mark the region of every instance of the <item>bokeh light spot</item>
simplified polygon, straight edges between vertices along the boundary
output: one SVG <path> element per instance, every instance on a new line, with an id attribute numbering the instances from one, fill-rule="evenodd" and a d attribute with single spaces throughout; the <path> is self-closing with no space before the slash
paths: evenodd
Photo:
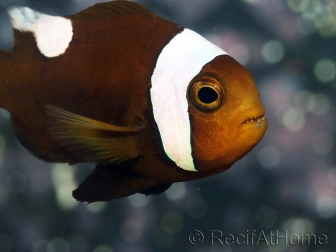
<path id="1" fill-rule="evenodd" d="M 319 81 L 322 83 L 326 83 L 331 81 L 335 79 L 336 75 L 336 65 L 334 61 L 333 60 L 326 58 L 322 58 L 324 59 L 320 59 L 315 65 L 314 69 L 314 73 L 318 81 Z"/>
<path id="2" fill-rule="evenodd" d="M 303 128 L 305 121 L 304 112 L 299 108 L 295 108 L 291 107 L 287 109 L 283 114 L 281 121 L 286 128 L 290 131 L 297 131 Z"/>
<path id="3" fill-rule="evenodd" d="M 324 196 L 319 198 L 318 197 L 316 204 L 316 209 L 319 215 L 324 218 L 330 218 L 336 215 L 336 199 L 332 197 L 328 196 Z"/>
<path id="4" fill-rule="evenodd" d="M 121 228 L 121 233 L 125 241 L 129 242 L 133 242 L 138 240 L 141 236 L 142 232 L 142 226 L 140 222 L 136 220 L 129 219 L 129 220 L 124 221 L 124 222 Z"/>
<path id="5" fill-rule="evenodd" d="M 71 210 L 75 208 L 78 204 L 78 203 L 72 196 L 72 192 L 77 186 L 74 180 L 74 176 L 75 168 L 74 166 L 70 167 L 69 165 L 63 164 L 55 164 L 52 169 L 52 174 L 53 184 L 56 192 L 57 200 L 58 205 L 64 210 Z"/>
<path id="6" fill-rule="evenodd" d="M 316 0 L 312 1 L 310 0 L 308 6 L 302 12 L 303 17 L 310 20 L 314 20 L 318 18 L 319 16 L 319 15 L 323 14 L 323 8 L 321 4 L 320 0 Z"/>
<path id="7" fill-rule="evenodd" d="M 314 231 L 314 227 L 313 223 L 309 220 L 305 219 L 297 219 L 293 222 L 292 229 L 293 230 L 291 230 L 293 234 L 298 234 L 313 233 Z"/>
<path id="8" fill-rule="evenodd" d="M 274 64 L 280 62 L 284 56 L 285 52 L 285 48 L 283 44 L 280 42 L 276 40 L 271 40 L 264 44 L 263 48 L 262 46 L 261 54 L 265 61 L 270 64 Z"/>
<path id="9" fill-rule="evenodd" d="M 94 202 L 87 205 L 87 210 L 93 213 L 97 213 L 101 212 L 106 208 L 107 204 L 108 203 L 104 202 L 100 201 L 102 202 Z"/>
<path id="10" fill-rule="evenodd" d="M 138 194 L 134 194 L 128 197 L 127 198 L 127 199 L 132 206 L 135 207 L 140 208 L 146 206 L 150 202 L 150 198 L 143 194 L 137 193 Z"/>
<path id="11" fill-rule="evenodd" d="M 316 94 L 312 96 L 311 96 L 308 102 L 307 106 L 309 111 L 313 114 L 317 116 L 321 116 L 327 114 L 329 110 L 330 106 L 330 103 L 329 98 L 322 94 Z"/>
<path id="12" fill-rule="evenodd" d="M 245 65 L 247 64 L 250 58 L 250 53 L 248 49 L 245 45 L 241 44 L 235 44 L 237 45 L 233 45 L 228 51 L 228 53 L 240 63 L 240 64 Z"/>
<path id="13" fill-rule="evenodd" d="M 243 0 L 246 2 L 252 4 L 258 3 L 260 0 Z"/>
<path id="14" fill-rule="evenodd" d="M 174 234 L 178 232 L 182 229 L 183 225 L 183 216 L 180 214 L 176 212 L 169 212 L 165 214 L 164 215 L 162 218 L 162 226 L 163 228 L 167 233 Z"/>
<path id="15" fill-rule="evenodd" d="M 309 0 L 287 0 L 287 3 L 290 9 L 295 12 L 303 12 L 308 8 L 309 4 Z"/>
<path id="16" fill-rule="evenodd" d="M 293 101 L 294 105 L 298 107 L 304 111 L 305 112 L 309 111 L 308 104 L 309 101 L 313 95 L 312 93 L 306 90 L 301 90 L 303 91 L 298 91 L 294 96 Z"/>
<path id="17" fill-rule="evenodd" d="M 309 20 L 307 20 L 301 17 L 298 17 L 296 21 L 296 25 L 298 30 L 301 34 L 306 35 L 312 34 L 315 30 L 315 27 L 313 23 Z"/>
<path id="18" fill-rule="evenodd" d="M 94 252 L 114 252 L 113 248 L 111 246 L 105 245 L 100 245 L 96 247 L 93 251 Z"/>
<path id="19" fill-rule="evenodd" d="M 335 12 L 336 8 L 335 1 L 331 0 L 327 1 L 315 0 L 287 0 L 287 4 L 292 11 L 300 14 L 300 15 L 297 21 L 297 26 L 300 32 L 305 35 L 309 34 L 316 30 L 322 37 L 330 37 L 336 33 L 336 23 Z"/>
<path id="20" fill-rule="evenodd" d="M 62 238 L 55 238 L 48 242 L 47 247 L 47 252 L 69 252 L 69 249 L 68 242 Z"/>
<path id="21" fill-rule="evenodd" d="M 174 183 L 166 192 L 165 190 L 165 194 L 169 199 L 174 200 L 179 200 L 183 198 L 186 194 L 186 187 L 184 182 L 180 182 L 182 183 Z"/>
<path id="22" fill-rule="evenodd" d="M 289 234 L 296 234 L 300 236 L 302 234 L 310 234 L 314 233 L 314 226 L 313 222 L 307 219 L 301 218 L 291 218 L 284 223 L 284 227 L 283 228 L 284 230 L 288 230 Z"/>

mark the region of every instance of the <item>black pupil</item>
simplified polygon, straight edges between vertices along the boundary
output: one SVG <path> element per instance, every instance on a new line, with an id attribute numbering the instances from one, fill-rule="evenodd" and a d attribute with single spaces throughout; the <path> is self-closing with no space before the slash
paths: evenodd
<path id="1" fill-rule="evenodd" d="M 198 96 L 201 102 L 207 104 L 209 104 L 216 101 L 218 99 L 218 95 L 217 92 L 213 89 L 209 87 L 203 87 L 199 90 L 198 95 Z"/>

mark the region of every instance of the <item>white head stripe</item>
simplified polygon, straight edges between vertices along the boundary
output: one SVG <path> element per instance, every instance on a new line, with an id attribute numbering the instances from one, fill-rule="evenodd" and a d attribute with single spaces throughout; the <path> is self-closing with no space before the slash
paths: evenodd
<path id="1" fill-rule="evenodd" d="M 187 91 L 188 84 L 201 70 L 203 66 L 219 55 L 228 54 L 198 34 L 185 28 L 184 31 L 174 37 L 164 48 L 158 58 L 156 66 L 151 79 L 152 83 L 151 94 L 151 98 L 155 120 L 158 126 L 165 152 L 170 159 L 176 163 L 176 165 L 185 170 L 192 171 L 196 171 L 191 153 L 190 124 L 188 112 Z"/>
<path id="2" fill-rule="evenodd" d="M 30 32 L 34 33 L 36 39 L 37 45 L 40 51 L 44 56 L 49 57 L 55 57 L 63 54 L 68 47 L 72 39 L 73 33 L 72 25 L 70 20 L 63 17 L 53 16 L 46 15 L 33 10 L 27 7 L 13 7 L 8 10 L 13 28 L 21 31 Z"/>

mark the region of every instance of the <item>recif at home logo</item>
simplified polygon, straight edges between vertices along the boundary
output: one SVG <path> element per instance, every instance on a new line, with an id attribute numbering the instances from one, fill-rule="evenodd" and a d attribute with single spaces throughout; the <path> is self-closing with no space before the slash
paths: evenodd
<path id="1" fill-rule="evenodd" d="M 189 242 L 194 245 L 199 245 L 206 242 L 210 245 L 214 245 L 216 244 L 225 246 L 236 245 L 249 245 L 253 246 L 264 245 L 278 245 L 283 244 L 291 246 L 300 245 L 312 246 L 325 245 L 328 243 L 328 238 L 326 234 L 293 234 L 286 230 L 282 231 L 276 230 L 267 232 L 262 230 L 259 231 L 255 230 L 247 230 L 246 232 L 238 234 L 226 234 L 219 230 L 209 230 L 211 231 L 204 234 L 201 230 L 193 230 L 189 235 Z"/>

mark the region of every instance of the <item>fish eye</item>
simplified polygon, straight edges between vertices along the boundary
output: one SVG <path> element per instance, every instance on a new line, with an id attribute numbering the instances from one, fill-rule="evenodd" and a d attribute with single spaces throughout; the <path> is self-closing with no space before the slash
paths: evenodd
<path id="1" fill-rule="evenodd" d="M 219 82 L 212 78 L 211 79 L 195 80 L 197 81 L 191 83 L 189 90 L 189 97 L 193 104 L 198 108 L 204 110 L 212 110 L 216 109 L 222 104 L 223 98 L 223 89 Z"/>

